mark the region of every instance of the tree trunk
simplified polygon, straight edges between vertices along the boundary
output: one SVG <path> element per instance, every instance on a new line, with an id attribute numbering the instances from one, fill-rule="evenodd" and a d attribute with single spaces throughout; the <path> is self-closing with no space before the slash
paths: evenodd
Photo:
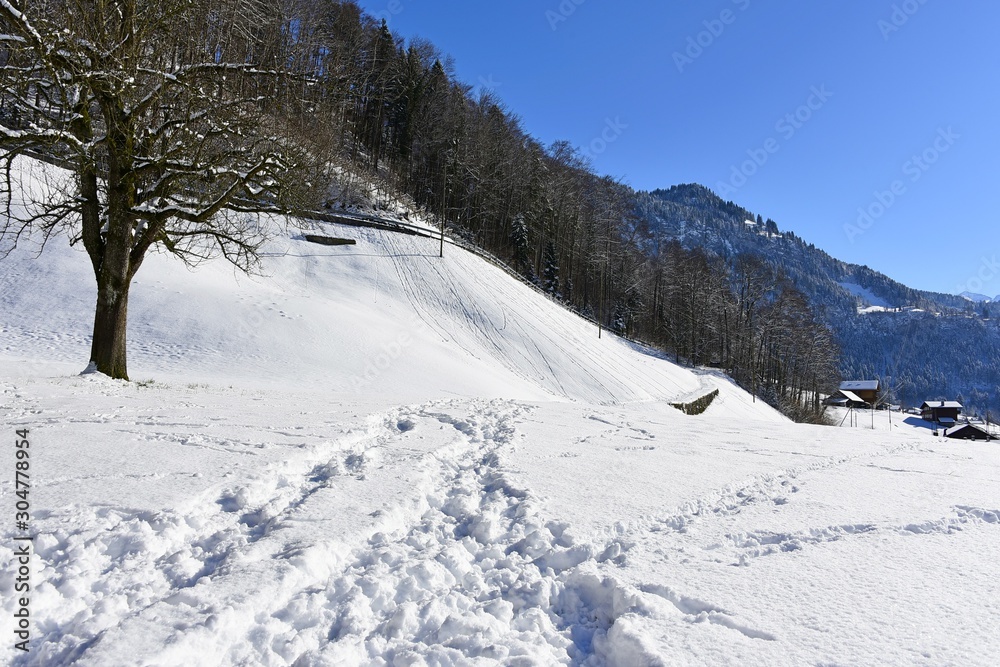
<path id="1" fill-rule="evenodd" d="M 107 210 L 108 223 L 100 269 L 96 274 L 98 291 L 91 356 L 91 361 L 95 363 L 98 371 L 116 379 L 128 380 L 126 358 L 127 305 L 130 284 L 140 262 L 132 263 L 131 256 L 134 225 L 127 212 L 133 201 L 134 184 L 121 175 L 127 171 L 121 167 L 121 156 L 129 153 L 121 147 L 127 145 L 127 138 L 116 142 L 113 135 L 108 142 L 112 149 L 109 158 L 109 182 L 118 187 L 109 187 Z"/>
<path id="2" fill-rule="evenodd" d="M 92 344 L 91 359 L 96 365 L 98 371 L 116 379 L 128 380 L 126 358 L 127 307 L 129 286 L 127 282 L 117 289 L 105 283 L 99 285 Z"/>

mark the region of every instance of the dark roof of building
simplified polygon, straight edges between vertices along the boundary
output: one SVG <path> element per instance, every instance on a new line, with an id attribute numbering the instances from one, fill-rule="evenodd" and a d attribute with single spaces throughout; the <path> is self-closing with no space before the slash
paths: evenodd
<path id="1" fill-rule="evenodd" d="M 840 384 L 840 390 L 857 391 L 878 391 L 879 387 L 879 380 L 872 380 L 870 381 L 845 381 Z"/>

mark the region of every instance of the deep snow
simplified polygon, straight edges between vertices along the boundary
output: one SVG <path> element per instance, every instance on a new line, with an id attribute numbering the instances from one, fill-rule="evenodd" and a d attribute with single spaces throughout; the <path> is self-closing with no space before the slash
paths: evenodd
<path id="1" fill-rule="evenodd" d="M 1000 656 L 1000 585 L 995 572 L 1000 543 L 1000 447 L 942 440 L 904 424 L 880 430 L 795 426 L 718 375 L 685 370 L 588 324 L 484 261 L 452 246 L 439 260 L 435 241 L 369 230 L 336 230 L 359 241 L 353 249 L 308 245 L 293 231 L 270 243 L 264 276 L 249 279 L 216 262 L 192 271 L 156 255 L 141 270 L 129 307 L 131 384 L 79 372 L 85 365 L 94 288 L 85 256 L 58 240 L 39 258 L 21 250 L 0 263 L 0 402 L 5 429 L 31 428 L 33 565 L 31 653 L 13 650 L 13 520 L 0 527 L 1 661 L 26 665 L 322 665 L 995 664 Z M 703 416 L 686 416 L 666 404 L 718 387 L 722 395 Z M 12 453 L 0 489 L 12 520 Z"/>

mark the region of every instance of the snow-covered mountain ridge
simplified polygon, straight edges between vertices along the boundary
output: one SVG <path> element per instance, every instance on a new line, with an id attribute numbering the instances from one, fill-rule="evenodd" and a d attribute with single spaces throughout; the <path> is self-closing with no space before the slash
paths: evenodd
<path id="1" fill-rule="evenodd" d="M 901 308 L 908 306 L 935 311 L 966 308 L 967 300 L 964 296 L 922 291 L 910 288 L 868 267 L 841 261 L 787 231 L 780 231 L 776 222 L 756 223 L 752 213 L 732 202 L 725 202 L 707 188 L 695 183 L 647 193 L 637 193 L 637 211 L 659 238 L 677 239 L 687 246 L 706 248 L 726 258 L 745 252 L 761 255 L 782 268 L 800 288 L 826 308 L 847 312 L 859 305 L 858 298 L 867 305 Z"/>
<path id="2" fill-rule="evenodd" d="M 960 296 L 974 303 L 987 303 L 1000 302 L 1000 295 L 993 297 L 989 297 L 984 295 L 966 291 L 961 293 Z"/>
<path id="3" fill-rule="evenodd" d="M 701 185 L 681 185 L 665 190 L 636 194 L 636 213 L 648 228 L 655 244 L 677 239 L 687 247 L 702 247 L 729 260 L 742 253 L 757 254 L 782 271 L 808 298 L 837 336 L 842 355 L 841 373 L 848 378 L 881 378 L 897 390 L 893 400 L 914 406 L 927 399 L 959 398 L 972 410 L 1000 412 L 1000 316 L 1000 304 L 988 301 L 975 302 L 964 296 L 933 293 L 912 289 L 870 268 L 842 262 L 787 231 L 781 232 L 773 220 L 759 225 L 752 213 L 732 202 L 726 202 Z"/>

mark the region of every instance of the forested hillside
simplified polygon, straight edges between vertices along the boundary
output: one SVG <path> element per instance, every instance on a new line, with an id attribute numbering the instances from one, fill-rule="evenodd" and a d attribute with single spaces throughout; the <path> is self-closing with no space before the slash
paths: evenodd
<path id="1" fill-rule="evenodd" d="M 841 349 L 840 370 L 845 378 L 866 379 L 881 378 L 890 391 L 892 400 L 914 405 L 928 399 L 958 398 L 974 411 L 1000 410 L 1000 304 L 970 301 L 964 297 L 913 290 L 870 268 L 841 262 L 788 231 L 781 231 L 776 223 L 721 199 L 702 185 L 681 185 L 665 190 L 636 194 L 637 210 L 660 243 L 673 240 L 689 248 L 702 248 L 732 263 L 741 253 L 759 256 L 807 295 L 812 306 L 835 333 Z"/>

